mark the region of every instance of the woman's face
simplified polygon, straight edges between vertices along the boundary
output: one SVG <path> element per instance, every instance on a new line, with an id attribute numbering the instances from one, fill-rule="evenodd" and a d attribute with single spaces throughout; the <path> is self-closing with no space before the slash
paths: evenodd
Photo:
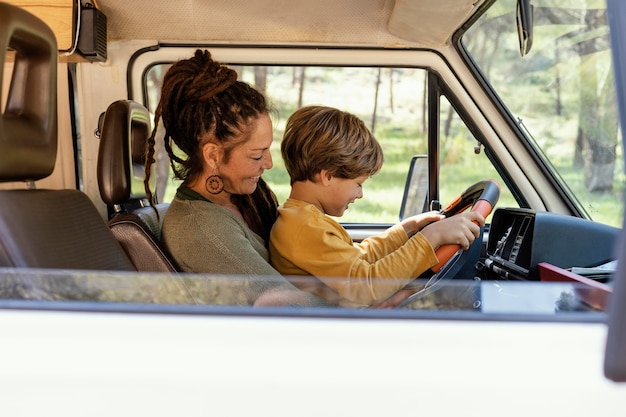
<path id="1" fill-rule="evenodd" d="M 273 167 L 273 161 L 269 150 L 273 140 L 273 132 L 272 123 L 269 115 L 265 114 L 252 121 L 250 135 L 250 139 L 246 142 L 232 150 L 230 157 L 227 163 L 222 163 L 219 167 L 219 174 L 222 178 L 224 182 L 224 191 L 230 194 L 250 194 L 255 191 L 259 179 L 265 170 Z"/>

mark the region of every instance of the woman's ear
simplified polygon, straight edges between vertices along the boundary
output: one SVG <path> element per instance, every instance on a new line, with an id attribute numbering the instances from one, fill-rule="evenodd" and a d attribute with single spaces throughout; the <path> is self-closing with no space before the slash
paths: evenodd
<path id="1" fill-rule="evenodd" d="M 208 167 L 209 167 L 215 171 L 221 162 L 221 148 L 213 142 L 208 142 L 202 145 L 202 150 L 203 158 Z"/>

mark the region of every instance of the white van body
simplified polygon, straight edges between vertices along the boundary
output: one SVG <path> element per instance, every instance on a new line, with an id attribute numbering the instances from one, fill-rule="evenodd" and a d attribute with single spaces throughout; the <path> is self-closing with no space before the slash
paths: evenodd
<path id="1" fill-rule="evenodd" d="M 133 100 L 155 113 L 150 94 L 158 90 L 147 75 L 151 70 L 191 56 L 196 49 L 209 49 L 216 60 L 243 68 L 364 68 L 414 71 L 424 78 L 424 98 L 410 123 L 430 125 L 417 136 L 428 145 L 429 169 L 428 201 L 432 204 L 449 179 L 465 175 L 445 170 L 448 162 L 476 153 L 487 159 L 484 173 L 501 175 L 502 196 L 513 202 L 485 229 L 480 254 L 481 270 L 469 279 L 444 279 L 432 297 L 458 285 L 473 294 L 468 304 L 386 309 L 349 309 L 288 306 L 260 307 L 170 301 L 164 288 L 144 284 L 165 282 L 173 276 L 160 273 L 24 268 L 0 264 L 0 416 L 211 416 L 398 416 L 402 415 L 471 416 L 625 416 L 626 392 L 619 353 L 617 371 L 606 364 L 606 352 L 622 352 L 626 298 L 623 265 L 622 229 L 624 177 L 623 144 L 618 142 L 608 171 L 615 174 L 615 192 L 576 194 L 564 183 L 584 168 L 558 167 L 542 151 L 557 149 L 568 155 L 577 130 L 569 118 L 541 119 L 539 134 L 534 138 L 527 128 L 537 120 L 516 118 L 499 92 L 526 74 L 544 95 L 534 103 L 530 93 L 525 108 L 556 107 L 555 79 L 549 84 L 542 76 L 567 67 L 569 63 L 521 66 L 511 55 L 510 77 L 492 81 L 488 68 L 465 39 L 487 14 L 496 23 L 509 18 L 502 40 L 517 40 L 516 8 L 531 5 L 527 0 L 297 0 L 184 0 L 57 0 L 48 2 L 6 1 L 34 13 L 53 29 L 59 43 L 57 112 L 59 141 L 55 169 L 51 176 L 35 182 L 34 188 L 75 189 L 87 195 L 106 223 L 111 209 L 101 198 L 96 169 L 99 149 L 100 115 L 116 100 Z M 626 13 L 620 1 L 588 1 L 562 2 L 531 0 L 535 7 L 535 51 L 556 36 L 566 45 L 576 42 L 559 32 L 569 25 L 560 22 L 548 31 L 547 9 L 580 10 L 574 17 L 598 18 L 598 26 L 579 35 L 585 41 L 599 37 L 598 49 L 580 57 L 617 53 L 625 48 L 617 32 Z M 490 265 L 496 242 L 520 243 L 501 231 L 519 217 L 530 216 L 551 233 L 528 244 L 533 253 L 530 265 L 511 262 L 527 275 L 513 280 Z M 586 302 L 566 265 L 558 268 L 562 282 L 551 283 L 539 278 L 539 264 L 555 263 L 571 256 L 601 260 L 613 268 L 605 283 L 584 284 L 583 289 L 601 297 L 599 305 Z M 81 53 L 76 41 L 86 33 L 76 16 L 95 7 L 106 19 L 106 56 Z M 389 227 L 389 220 L 346 223 L 355 242 Z M 439 152 L 447 109 L 459 132 L 445 160 Z M 84 293 L 79 295 L 50 284 L 71 278 Z M 180 279 L 218 281 L 224 277 L 179 275 Z M 406 151 L 406 169 L 397 175 L 405 180 L 415 148 Z M 0 189 L 27 189 L 23 182 L 3 182 Z M 619 63 L 615 59 L 618 103 L 621 99 Z M 3 72 L 3 86 L 9 83 L 11 71 Z M 428 115 L 441 99 L 442 111 Z M 3 107 L 9 89 L 1 89 Z M 540 258 L 555 249 L 555 258 Z M 4 68 L 13 69 L 10 58 Z"/>

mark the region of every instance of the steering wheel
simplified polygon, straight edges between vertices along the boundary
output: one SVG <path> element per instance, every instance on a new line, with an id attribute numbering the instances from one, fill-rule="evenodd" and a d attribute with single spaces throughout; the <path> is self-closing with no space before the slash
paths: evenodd
<path id="1" fill-rule="evenodd" d="M 456 275 L 464 265 L 470 251 L 461 250 L 460 245 L 449 244 L 439 247 L 435 252 L 439 262 L 424 274 L 431 273 L 425 288 L 416 291 L 409 285 L 381 303 L 375 305 L 380 308 L 400 307 L 407 305 L 428 293 L 434 291 L 443 280 Z M 485 219 L 491 212 L 499 199 L 500 189 L 498 183 L 493 180 L 482 180 L 469 187 L 442 210 L 441 213 L 448 217 L 461 213 L 471 207 L 471 211 L 479 212 Z M 481 245 L 482 241 L 477 243 Z"/>
<path id="2" fill-rule="evenodd" d="M 467 208 L 471 207 L 471 211 L 480 213 L 485 218 L 489 215 L 499 199 L 500 189 L 498 183 L 493 180 L 484 180 L 476 183 L 468 188 L 440 212 L 447 217 L 464 212 Z M 440 262 L 431 268 L 433 272 L 437 273 L 457 254 L 461 251 L 460 245 L 444 245 L 438 248 L 435 252 Z"/>

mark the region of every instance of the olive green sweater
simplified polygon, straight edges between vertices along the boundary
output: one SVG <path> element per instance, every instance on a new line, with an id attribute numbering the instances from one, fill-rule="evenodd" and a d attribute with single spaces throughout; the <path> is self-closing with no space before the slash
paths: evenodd
<path id="1" fill-rule="evenodd" d="M 281 293 L 295 297 L 292 301 L 283 296 L 279 302 L 283 304 L 321 304 L 315 298 L 296 289 L 269 264 L 267 251 L 263 239 L 251 230 L 244 221 L 228 210 L 207 200 L 185 186 L 181 186 L 168 209 L 163 222 L 162 237 L 164 243 L 182 270 L 186 272 L 213 274 L 204 278 L 204 283 L 197 288 L 196 298 L 208 303 L 231 304 L 254 304 L 261 294 L 276 290 L 288 290 Z"/>
<path id="2" fill-rule="evenodd" d="M 189 272 L 258 275 L 280 275 L 269 263 L 269 255 L 262 238 L 251 230 L 244 221 L 225 208 L 209 201 L 189 189 L 181 187 L 168 209 L 162 226 L 162 239 L 182 270 Z"/>

